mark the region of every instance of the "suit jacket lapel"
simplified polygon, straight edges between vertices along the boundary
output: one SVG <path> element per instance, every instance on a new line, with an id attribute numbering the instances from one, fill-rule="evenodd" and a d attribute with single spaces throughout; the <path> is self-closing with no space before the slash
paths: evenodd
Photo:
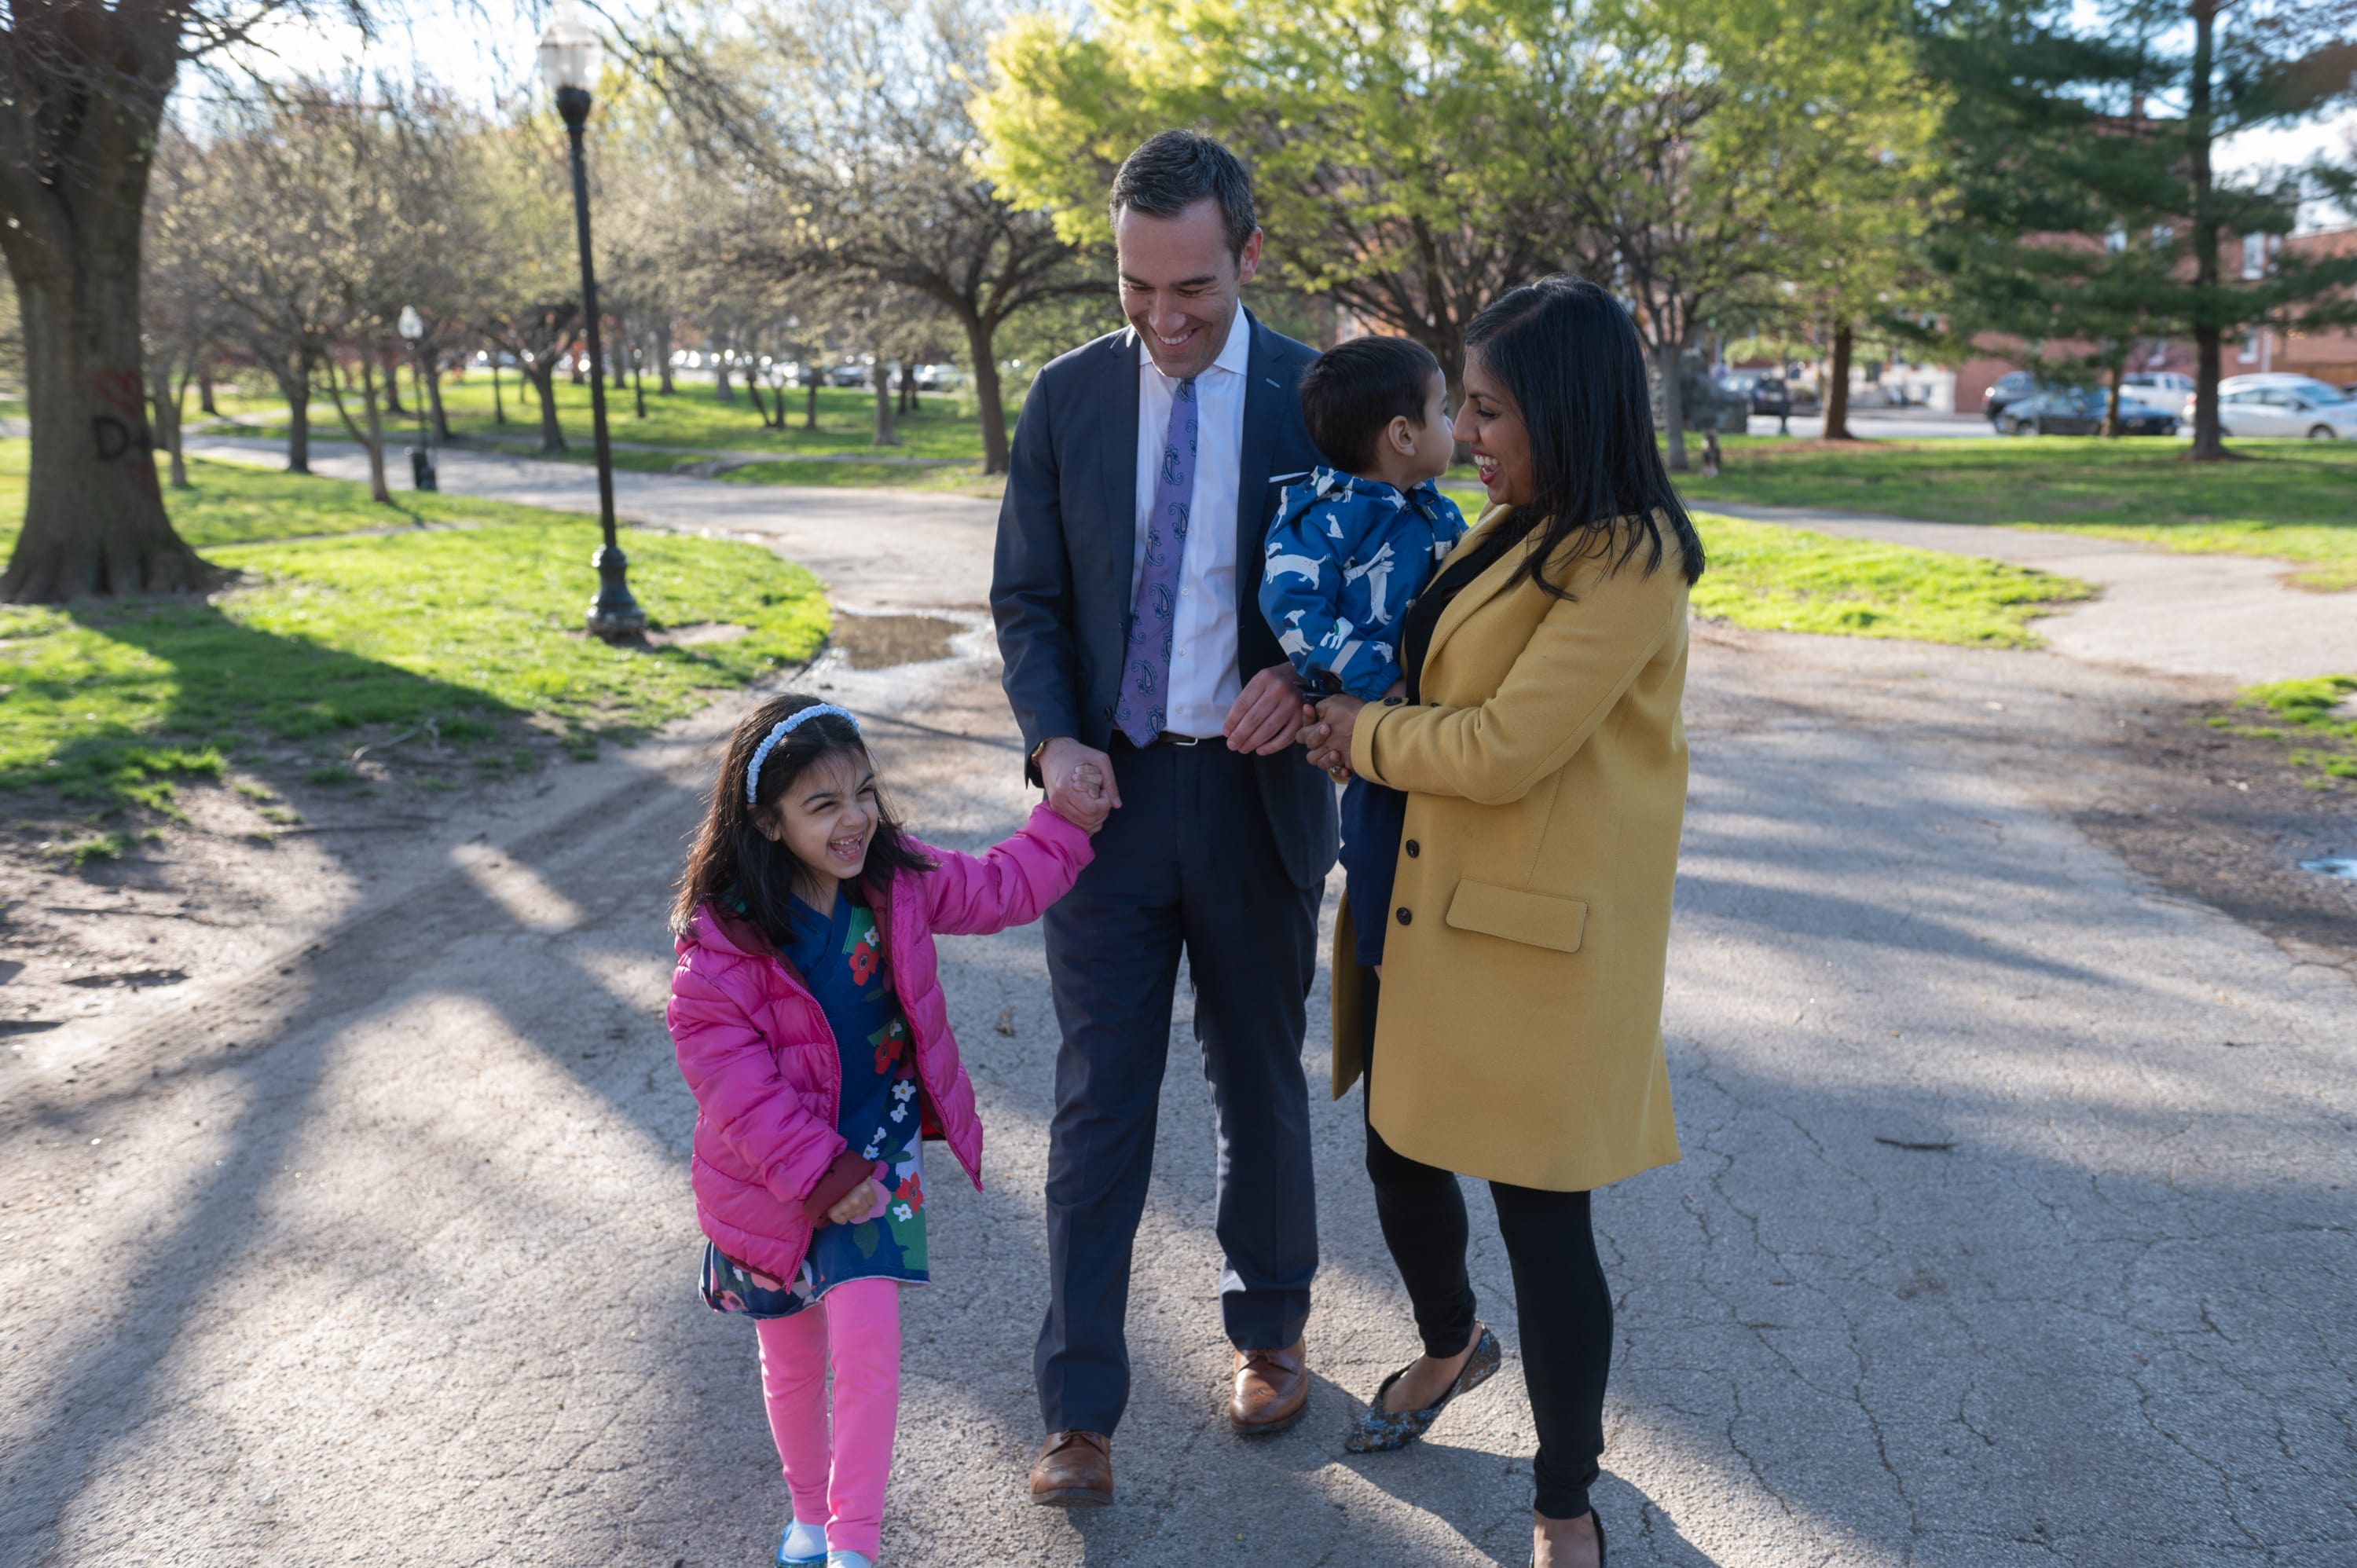
<path id="1" fill-rule="evenodd" d="M 1240 456 L 1237 511 L 1238 563 L 1237 583 L 1256 585 L 1265 552 L 1265 528 L 1270 498 L 1266 495 L 1276 435 L 1281 424 L 1281 400 L 1287 395 L 1275 381 L 1264 329 L 1248 310 L 1243 312 L 1250 335 Z M 1239 604 L 1255 603 L 1254 593 L 1239 590 Z"/>
<path id="2" fill-rule="evenodd" d="M 1140 410 L 1139 347 L 1134 329 L 1116 334 L 1110 341 L 1110 360 L 1104 390 L 1105 437 L 1101 472 L 1103 508 L 1108 532 L 1108 556 L 1114 569 L 1111 589 L 1125 616 L 1128 613 L 1131 578 L 1135 567 L 1137 503 L 1135 498 Z"/>

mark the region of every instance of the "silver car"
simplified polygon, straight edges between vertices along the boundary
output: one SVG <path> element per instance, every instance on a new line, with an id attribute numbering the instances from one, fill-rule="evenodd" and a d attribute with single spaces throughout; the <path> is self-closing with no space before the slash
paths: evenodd
<path id="1" fill-rule="evenodd" d="M 2276 372 L 2224 378 L 2219 387 L 2220 426 L 2227 435 L 2241 437 L 2303 437 L 2312 439 L 2357 439 L 2357 397 L 2321 380 L 2290 373 Z M 2191 424 L 2194 404 L 2189 398 L 2184 413 L 2185 424 Z"/>

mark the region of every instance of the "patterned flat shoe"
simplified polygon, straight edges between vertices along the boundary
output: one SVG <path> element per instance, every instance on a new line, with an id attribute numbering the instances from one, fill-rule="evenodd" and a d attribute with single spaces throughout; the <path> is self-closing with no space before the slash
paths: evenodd
<path id="1" fill-rule="evenodd" d="M 1501 1348 L 1492 1333 L 1483 1325 L 1474 1348 L 1454 1382 L 1434 1404 L 1413 1412 L 1386 1412 L 1383 1409 L 1384 1397 L 1408 1369 L 1405 1368 L 1385 1379 L 1367 1411 L 1361 1413 L 1346 1438 L 1345 1452 L 1358 1454 L 1396 1450 L 1407 1446 L 1425 1433 L 1451 1402 L 1482 1384 L 1497 1370 L 1501 1359 Z"/>

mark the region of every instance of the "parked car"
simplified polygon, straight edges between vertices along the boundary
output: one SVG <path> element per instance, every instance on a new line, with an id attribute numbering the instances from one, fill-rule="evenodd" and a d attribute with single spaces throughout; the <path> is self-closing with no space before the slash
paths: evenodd
<path id="1" fill-rule="evenodd" d="M 2014 435 L 2100 435 L 2104 429 L 2110 395 L 2103 389 L 2070 388 L 2048 391 L 2008 403 L 1997 425 L 2004 434 Z M 2161 408 L 2128 395 L 2124 389 L 2120 405 L 2120 426 L 2122 435 L 2164 436 L 2176 435 L 2179 418 Z"/>
<path id="2" fill-rule="evenodd" d="M 1747 430 L 1750 405 L 1743 395 L 1692 368 L 1680 380 L 1681 413 L 1684 430 L 1699 435 L 1708 433 L 1742 434 Z M 1654 405 L 1657 423 L 1662 419 L 1663 411 L 1657 395 Z"/>
<path id="3" fill-rule="evenodd" d="M 2008 407 L 2036 394 L 2039 389 L 2036 378 L 2029 371 L 2018 371 L 2005 374 L 1993 382 L 1984 394 L 1984 413 L 1992 424 L 1998 424 Z"/>
<path id="4" fill-rule="evenodd" d="M 2144 371 L 2128 373 L 2124 378 L 2124 385 L 2136 390 L 2148 400 L 2166 404 L 2192 395 L 2196 388 L 2194 378 L 2182 372 L 2171 371 Z"/>
<path id="5" fill-rule="evenodd" d="M 963 383 L 963 374 L 955 366 L 944 363 L 929 363 L 918 367 L 915 375 L 915 385 L 921 392 L 952 392 Z"/>
<path id="6" fill-rule="evenodd" d="M 827 384 L 836 388 L 856 388 L 868 386 L 871 381 L 871 367 L 856 360 L 846 360 L 829 367 L 824 373 Z"/>
<path id="7" fill-rule="evenodd" d="M 2224 378 L 2219 386 L 2219 416 L 2224 435 L 2240 437 L 2305 437 L 2312 439 L 2357 439 L 2357 396 L 2321 380 L 2290 373 L 2274 372 Z M 2190 424 L 2195 402 L 2189 398 L 2182 417 Z"/>

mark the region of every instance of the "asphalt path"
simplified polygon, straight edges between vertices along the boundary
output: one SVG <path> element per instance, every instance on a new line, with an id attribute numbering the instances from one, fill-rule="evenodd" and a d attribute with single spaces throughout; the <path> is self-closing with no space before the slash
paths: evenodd
<path id="1" fill-rule="evenodd" d="M 2352 1319 L 2357 984 L 2207 909 L 2162 896 L 2073 829 L 2072 739 L 2149 683 L 2071 657 L 1742 633 L 1700 628 L 1688 706 L 1695 766 L 1666 1022 L 1684 1161 L 1601 1194 L 1596 1212 L 1618 1312 L 1603 1509 L 1617 1564 L 2343 1563 L 2357 1558 L 2357 1326 Z M 564 769 L 405 884 L 374 886 L 273 961 L 19 1043 L 0 1106 L 0 1563 L 764 1563 L 784 1509 L 745 1326 L 700 1308 L 685 1165 L 692 1112 L 663 1036 L 664 894 L 730 703 L 623 757 Z M 1080 1516 L 1030 1508 L 1020 1486 L 1038 1434 L 1028 1361 L 1043 1296 L 1041 1195 L 1055 1041 L 1038 929 L 944 942 L 944 982 L 988 1129 L 985 1194 L 939 1178 L 931 1230 L 937 1283 L 908 1303 L 905 1393 L 885 1563 L 1521 1563 L 1526 1550 L 1531 1434 L 1504 1261 L 1479 1187 L 1473 1275 L 1510 1366 L 1406 1455 L 1345 1458 L 1344 1424 L 1415 1341 L 1361 1171 L 1356 1100 L 1313 1108 L 1324 1260 L 1310 1336 L 1312 1412 L 1293 1434 L 1247 1444 L 1224 1431 L 1207 1102 L 1181 996 L 1131 1318 L 1138 1393 L 1117 1441 L 1118 1506 Z M 945 660 L 865 672 L 834 659 L 797 678 L 860 710 L 908 817 L 938 843 L 977 847 L 1013 827 L 1028 803 L 981 615 L 989 531 L 963 508 L 910 497 L 877 510 L 794 495 L 771 525 L 832 549 L 831 586 L 848 604 L 942 606 L 969 629 Z M 1322 974 L 1306 1061 L 1314 1085 L 1326 1071 Z"/>
<path id="2" fill-rule="evenodd" d="M 1929 521 L 1830 510 L 1712 500 L 1696 502 L 1696 510 L 1833 534 L 2024 565 L 2089 583 L 2101 589 L 2099 596 L 2038 621 L 2036 630 L 2055 650 L 2078 660 L 2130 669 L 2225 680 L 2239 685 L 2357 671 L 2357 595 L 2309 592 L 2287 585 L 2290 566 L 2280 561 L 2244 555 L 2165 552 L 2126 541 L 2051 531 Z"/>

